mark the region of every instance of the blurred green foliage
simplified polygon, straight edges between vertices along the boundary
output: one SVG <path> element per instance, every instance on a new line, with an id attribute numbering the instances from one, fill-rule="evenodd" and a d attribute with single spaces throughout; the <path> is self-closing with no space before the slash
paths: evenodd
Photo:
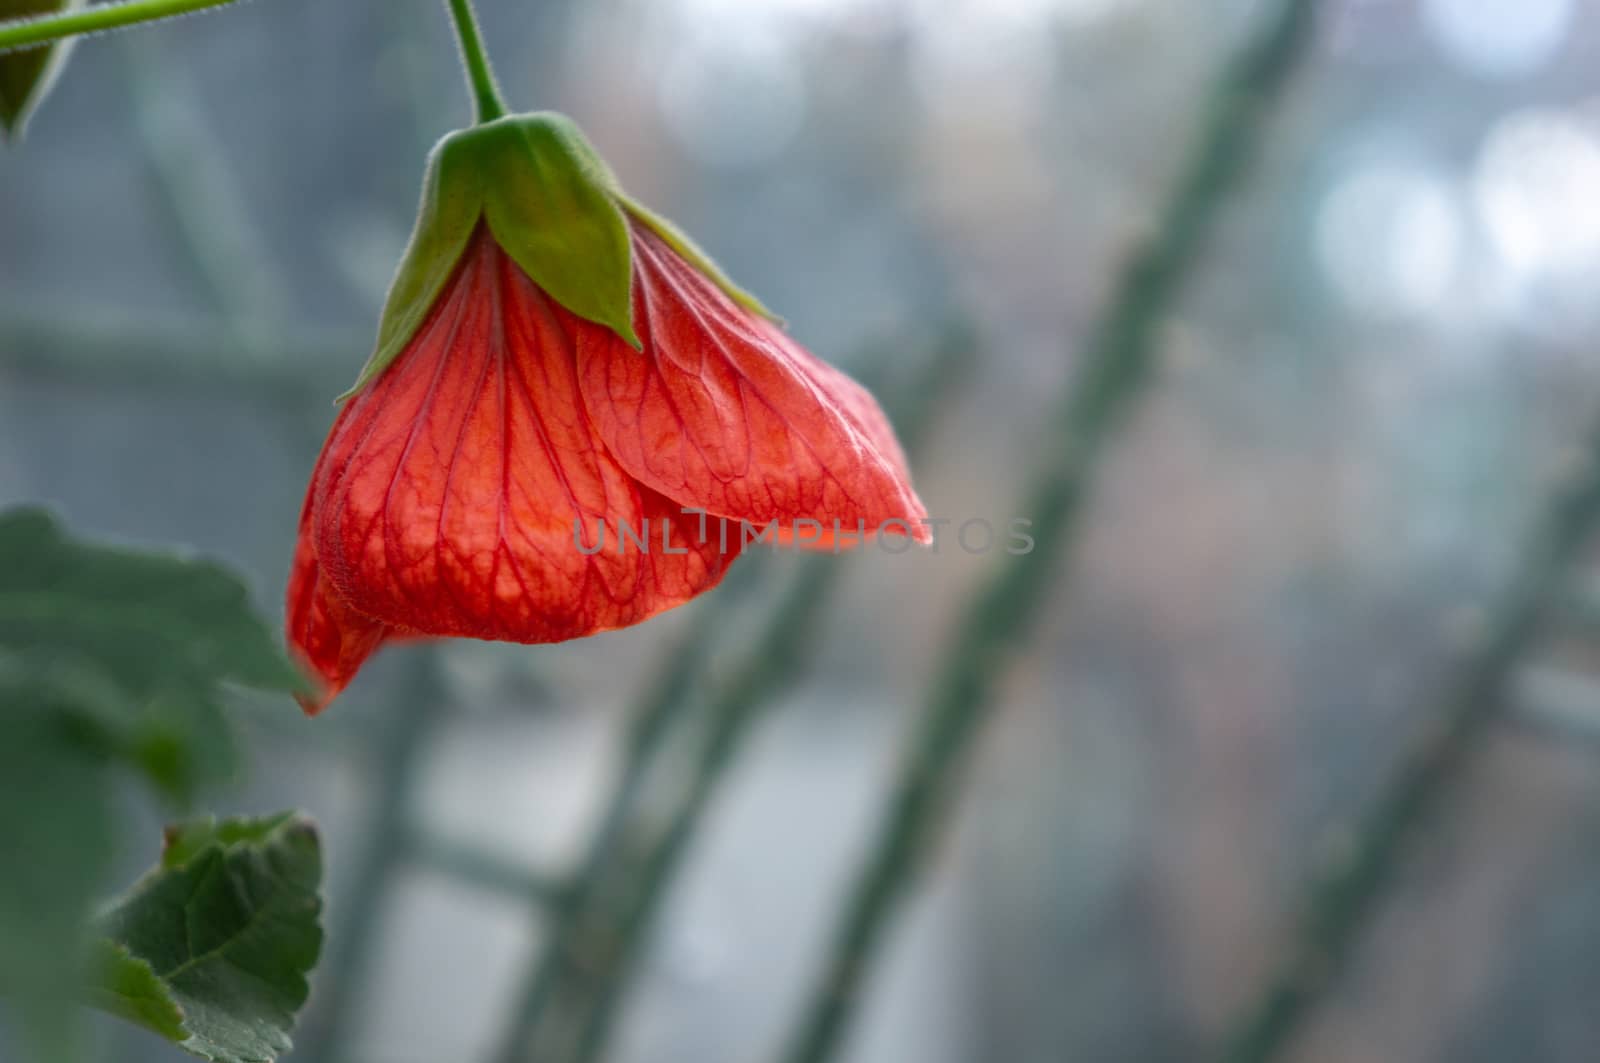
<path id="1" fill-rule="evenodd" d="M 306 977 L 321 951 L 320 901 L 321 855 L 317 834 L 308 820 L 289 813 L 261 819 L 194 822 L 169 830 L 161 863 L 95 921 L 94 928 L 108 945 L 109 963 L 96 972 L 91 998 L 98 1006 L 154 1030 L 201 1058 L 222 1063 L 248 1063 L 275 1058 L 290 1047 L 289 1031 L 309 992 Z"/>
<path id="2" fill-rule="evenodd" d="M 75 1010 L 89 976 L 98 979 L 100 999 L 126 999 L 118 1010 L 214 1059 L 267 1058 L 256 1049 L 283 1039 L 288 1017 L 304 998 L 304 985 L 284 973 L 309 967 L 320 943 L 315 893 L 320 866 L 314 834 L 299 820 L 178 828 L 163 867 L 106 915 L 100 931 L 128 952 L 98 946 L 94 965 L 87 951 L 89 909 L 113 860 L 118 823 L 113 797 L 119 777 L 133 775 L 174 805 L 186 805 L 201 786 L 227 777 L 236 757 L 220 699 L 224 682 L 290 692 L 302 682 L 233 575 L 216 564 L 164 554 L 86 545 L 71 540 L 48 514 L 34 508 L 0 514 L 0 773 L 8 794 L 0 806 L 0 848 L 8 857 L 0 882 L 0 985 L 18 1004 L 41 1059 L 52 1062 L 80 1058 Z M 275 976 L 265 999 L 240 992 L 218 967 L 240 951 L 267 946 L 255 937 L 278 929 L 286 923 L 280 961 L 257 969 Z M 167 983 L 165 1004 L 138 964 L 147 960 L 162 977 L 191 976 Z M 204 952 L 171 963 L 173 948 L 202 948 Z M 249 942 L 233 942 L 228 935 L 251 926 Z M 231 910 L 213 892 L 226 887 Z"/>

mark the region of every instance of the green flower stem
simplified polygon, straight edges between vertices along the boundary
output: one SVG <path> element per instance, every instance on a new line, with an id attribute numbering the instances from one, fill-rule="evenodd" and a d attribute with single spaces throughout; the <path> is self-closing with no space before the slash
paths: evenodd
<path id="1" fill-rule="evenodd" d="M 537 869 L 483 846 L 476 845 L 412 824 L 403 849 L 415 864 L 445 875 L 455 881 L 501 898 L 542 898 L 546 907 L 553 907 L 559 902 L 564 884 Z"/>
<path id="2" fill-rule="evenodd" d="M 370 342 L 365 335 L 336 333 L 302 338 L 287 337 L 274 347 L 274 358 L 255 358 L 237 337 L 213 326 L 156 327 L 136 316 L 112 313 L 68 300 L 47 312 L 0 301 L 0 371 L 24 374 L 42 380 L 117 387 L 139 393 L 199 395 L 213 397 L 252 396 L 287 412 L 314 409 L 319 422 L 309 433 L 313 448 L 321 443 L 326 426 L 321 398 L 341 384 L 337 369 Z"/>
<path id="3" fill-rule="evenodd" d="M 54 42 L 67 38 L 176 17 L 230 4 L 237 0 L 126 0 L 120 3 L 108 3 L 54 15 L 0 23 L 0 53 Z"/>
<path id="4" fill-rule="evenodd" d="M 1413 830 L 1446 794 L 1506 696 L 1507 681 L 1539 634 L 1546 611 L 1560 602 L 1565 579 L 1576 558 L 1600 526 L 1600 426 L 1595 426 L 1582 469 L 1556 494 L 1524 558 L 1523 569 L 1496 608 L 1476 652 L 1467 659 L 1420 722 L 1423 730 L 1389 785 L 1354 830 L 1352 841 L 1309 891 L 1301 929 L 1278 973 L 1236 1030 L 1220 1057 L 1230 1063 L 1264 1063 L 1281 1057 L 1305 1016 L 1351 947 L 1398 864 Z"/>
<path id="5" fill-rule="evenodd" d="M 484 46 L 471 0 L 447 0 L 449 9 L 458 37 L 464 65 L 475 102 L 475 121 L 479 124 L 490 122 L 508 113 Z"/>
<path id="6" fill-rule="evenodd" d="M 1171 200 L 1149 242 L 1128 263 L 1105 316 L 1099 321 L 1047 448 L 1051 461 L 1039 472 L 1020 512 L 1033 518 L 1034 552 L 1004 559 L 970 605 L 930 692 L 926 709 L 893 788 L 889 806 L 867 858 L 850 889 L 820 973 L 783 1058 L 790 1063 L 822 1063 L 837 1051 L 860 1001 L 873 958 L 885 940 L 893 916 L 934 843 L 976 741 L 987 700 L 1035 618 L 1058 589 L 1051 570 L 1073 541 L 1095 468 L 1147 380 L 1156 355 L 1158 327 L 1201 258 L 1207 235 L 1261 140 L 1271 110 L 1311 36 L 1314 0 L 1288 0 L 1269 16 L 1262 33 L 1225 75 Z"/>

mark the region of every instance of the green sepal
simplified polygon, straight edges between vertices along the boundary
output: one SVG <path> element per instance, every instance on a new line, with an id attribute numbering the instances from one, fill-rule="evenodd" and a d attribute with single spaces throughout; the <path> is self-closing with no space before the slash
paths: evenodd
<path id="1" fill-rule="evenodd" d="M 752 294 L 735 283 L 696 242 L 673 223 L 636 200 L 622 189 L 613 172 L 570 120 L 562 119 L 571 132 L 576 147 L 584 153 L 590 171 L 625 212 L 652 230 L 680 255 L 720 288 L 738 305 L 777 324 L 784 324 L 783 319 L 769 310 Z"/>
<path id="2" fill-rule="evenodd" d="M 353 386 L 337 399 L 342 402 L 361 390 L 400 354 L 420 327 L 452 273 L 482 214 L 483 177 L 473 164 L 455 145 L 472 131 L 456 131 L 439 140 L 429 155 L 417 221 L 389 290 L 381 317 L 376 346 Z"/>
<path id="3" fill-rule="evenodd" d="M 784 320 L 764 306 L 755 296 L 732 281 L 697 243 L 673 223 L 618 190 L 615 194 L 621 204 L 628 212 L 653 231 L 686 260 L 704 274 L 738 305 L 781 326 Z"/>
<path id="4" fill-rule="evenodd" d="M 477 128 L 486 174 L 485 216 L 494 238 L 538 286 L 573 314 L 607 327 L 636 349 L 643 349 L 632 322 L 632 249 L 626 219 L 614 197 L 615 179 L 570 118 L 548 111 L 502 119 Z"/>
<path id="5" fill-rule="evenodd" d="M 572 120 L 550 111 L 508 116 L 446 135 L 430 153 L 418 219 L 386 299 L 375 349 L 355 383 L 338 401 L 354 395 L 392 363 L 416 335 L 449 280 L 479 223 L 487 225 L 493 238 L 539 288 L 573 314 L 608 328 L 636 349 L 643 350 L 633 325 L 631 219 L 650 228 L 743 308 L 781 324 L 753 295 L 734 284 L 686 234 L 623 192 L 614 175 Z"/>
<path id="6" fill-rule="evenodd" d="M 0 54 L 0 138 L 20 137 L 32 112 L 48 92 L 72 48 L 73 40 Z M 86 0 L 0 0 L 0 22 L 61 13 L 85 6 Z"/>
<path id="7" fill-rule="evenodd" d="M 450 277 L 479 221 L 487 224 L 493 237 L 538 287 L 572 313 L 609 328 L 635 348 L 642 347 L 632 325 L 631 298 L 632 261 L 627 222 L 614 197 L 615 180 L 569 118 L 542 112 L 507 117 L 447 135 L 431 152 L 418 221 L 386 301 L 375 351 L 346 398 L 358 391 L 392 362 L 413 338 Z"/>

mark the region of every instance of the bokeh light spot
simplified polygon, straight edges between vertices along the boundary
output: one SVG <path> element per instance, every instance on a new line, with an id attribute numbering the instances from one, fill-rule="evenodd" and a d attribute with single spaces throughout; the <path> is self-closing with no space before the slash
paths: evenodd
<path id="1" fill-rule="evenodd" d="M 1492 247 L 1511 271 L 1525 273 L 1578 270 L 1593 264 L 1600 253 L 1600 143 L 1586 123 L 1559 111 L 1523 111 L 1499 120 L 1485 139 L 1476 166 L 1472 188 L 1475 210 Z"/>
<path id="2" fill-rule="evenodd" d="M 1462 247 L 1461 211 L 1450 183 L 1418 168 L 1390 164 L 1361 167 L 1338 181 L 1327 194 L 1316 214 L 1315 247 L 1318 261 L 1349 305 L 1360 312 L 1387 317 L 1424 316 L 1442 309 L 1457 277 Z"/>
<path id="3" fill-rule="evenodd" d="M 1531 73 L 1549 61 L 1564 41 L 1572 20 L 1573 0 L 1422 0 L 1422 18 L 1429 33 L 1452 59 L 1471 72 L 1497 77 L 1513 77 Z"/>

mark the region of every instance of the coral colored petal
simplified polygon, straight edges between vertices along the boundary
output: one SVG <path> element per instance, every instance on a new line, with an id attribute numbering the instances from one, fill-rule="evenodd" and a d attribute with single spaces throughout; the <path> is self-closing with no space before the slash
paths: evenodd
<path id="1" fill-rule="evenodd" d="M 776 520 L 786 540 L 799 520 L 886 531 L 930 542 L 924 509 L 912 489 L 904 457 L 877 403 L 855 381 L 813 357 L 774 326 L 738 307 L 715 285 L 644 226 L 633 223 L 635 326 L 645 346 L 642 356 L 606 329 L 586 324 L 575 333 L 583 400 L 608 451 L 633 477 L 679 503 L 762 526 Z M 832 535 L 802 545 L 831 546 Z"/>
<path id="2" fill-rule="evenodd" d="M 542 294 L 481 226 L 427 321 L 389 370 L 352 400 L 349 415 L 330 440 L 316 491 L 315 544 L 326 576 L 353 608 L 391 624 L 425 633 L 533 643 L 561 641 L 638 622 L 716 585 L 737 550 L 721 553 L 716 541 L 695 542 L 674 504 L 636 483 L 603 449 L 579 398 L 571 333 L 584 324 Z M 622 524 L 649 545 L 618 541 Z"/>
<path id="3" fill-rule="evenodd" d="M 309 493 L 301 515 L 299 535 L 287 590 L 286 612 L 288 645 L 321 684 L 317 695 L 296 695 L 306 714 L 315 716 L 344 689 L 364 661 L 392 634 L 391 629 L 353 610 L 336 595 L 323 577 L 309 533 L 312 504 Z"/>
<path id="4" fill-rule="evenodd" d="M 863 386 L 843 372 L 810 354 L 771 321 L 756 319 L 752 325 L 765 334 L 771 343 L 782 346 L 791 354 L 798 369 L 811 378 L 813 385 L 828 396 L 865 436 L 887 463 L 909 482 L 909 463 L 889 421 L 873 396 Z"/>

